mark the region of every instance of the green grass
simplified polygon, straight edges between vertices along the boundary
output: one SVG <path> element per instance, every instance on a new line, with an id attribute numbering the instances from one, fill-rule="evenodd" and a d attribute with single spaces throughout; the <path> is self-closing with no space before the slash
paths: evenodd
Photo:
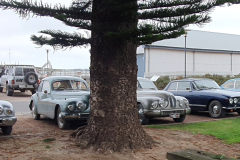
<path id="1" fill-rule="evenodd" d="M 225 143 L 229 144 L 240 143 L 240 118 L 235 118 L 237 119 L 226 119 L 215 121 L 208 122 L 204 122 L 189 124 L 174 125 L 166 126 L 149 126 L 149 128 L 165 129 L 178 130 L 188 131 L 192 133 L 192 134 L 196 134 L 200 133 L 204 135 L 211 135 L 219 139 L 224 140 Z"/>

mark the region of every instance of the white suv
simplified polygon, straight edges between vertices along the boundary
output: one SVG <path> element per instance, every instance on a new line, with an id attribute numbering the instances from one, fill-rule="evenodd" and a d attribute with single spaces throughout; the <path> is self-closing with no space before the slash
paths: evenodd
<path id="1" fill-rule="evenodd" d="M 8 96 L 12 96 L 14 92 L 14 90 L 20 90 L 21 92 L 25 92 L 26 90 L 30 90 L 32 93 L 33 94 L 35 93 L 38 85 L 38 75 L 36 74 L 36 70 L 34 66 L 32 65 L 4 65 L 0 70 L 0 92 L 2 92 L 4 88 L 6 89 L 6 93 Z"/>

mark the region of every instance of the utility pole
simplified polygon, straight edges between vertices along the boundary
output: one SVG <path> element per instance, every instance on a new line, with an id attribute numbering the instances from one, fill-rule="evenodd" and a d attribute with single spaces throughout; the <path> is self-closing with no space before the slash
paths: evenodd
<path id="1" fill-rule="evenodd" d="M 47 53 L 47 69 L 48 67 L 48 57 L 49 49 L 46 49 Z"/>

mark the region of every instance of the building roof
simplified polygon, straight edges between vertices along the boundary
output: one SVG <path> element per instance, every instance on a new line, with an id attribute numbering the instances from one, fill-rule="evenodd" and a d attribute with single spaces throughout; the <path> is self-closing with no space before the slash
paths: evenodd
<path id="1" fill-rule="evenodd" d="M 217 52 L 221 51 L 225 53 L 227 50 L 227 52 L 236 53 L 240 53 L 240 44 L 239 46 L 240 39 L 240 35 L 229 34 L 212 32 L 193 30 L 189 30 L 191 31 L 187 31 L 186 44 L 186 48 L 192 50 L 196 50 L 206 52 L 204 51 L 209 51 L 211 50 Z M 144 53 L 143 48 L 165 47 L 165 49 L 175 49 L 180 50 L 184 48 L 185 48 L 185 36 L 183 35 L 179 37 L 155 42 L 151 44 L 145 45 L 138 47 L 137 52 L 138 53 Z"/>

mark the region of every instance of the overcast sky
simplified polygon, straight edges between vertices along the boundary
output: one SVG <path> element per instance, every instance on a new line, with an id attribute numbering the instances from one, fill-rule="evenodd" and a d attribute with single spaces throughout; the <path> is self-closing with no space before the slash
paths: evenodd
<path id="1" fill-rule="evenodd" d="M 65 31 L 69 32 L 78 31 L 74 28 L 68 27 L 61 22 L 52 18 L 42 17 L 34 18 L 25 19 L 19 18 L 19 15 L 15 14 L 13 10 L 0 10 L 0 54 L 0 64 L 32 64 L 38 67 L 43 66 L 47 61 L 47 53 L 46 49 L 49 49 L 48 57 L 54 69 L 75 69 L 79 68 L 84 69 L 88 69 L 90 65 L 90 57 L 89 48 L 82 48 L 76 47 L 71 49 L 54 51 L 50 46 L 44 46 L 40 48 L 36 45 L 30 40 L 30 36 L 34 34 L 39 36 L 38 31 L 47 29 L 51 29 Z M 200 28 L 197 26 L 189 26 L 188 29 L 201 30 L 205 31 L 216 32 L 240 35 L 240 5 L 233 5 L 229 7 L 218 7 L 210 14 L 212 17 L 212 22 Z M 51 0 L 51 4 L 60 3 L 69 6 L 72 0 Z M 47 0 L 43 0 L 43 2 L 47 2 Z"/>

